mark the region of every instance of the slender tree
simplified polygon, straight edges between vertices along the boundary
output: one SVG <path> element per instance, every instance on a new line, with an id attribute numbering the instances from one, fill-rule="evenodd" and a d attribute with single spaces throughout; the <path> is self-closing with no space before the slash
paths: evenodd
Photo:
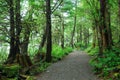
<path id="1" fill-rule="evenodd" d="M 47 47 L 46 60 L 47 62 L 51 62 L 52 58 L 51 54 L 52 50 L 52 44 L 51 31 L 51 9 L 50 0 L 46 0 L 46 22 L 47 36 Z"/>
<path id="2" fill-rule="evenodd" d="M 118 0 L 118 21 L 119 23 L 118 24 L 120 25 L 120 0 Z M 118 37 L 119 40 L 118 40 L 120 43 L 120 36 L 119 34 Z M 118 27 L 119 27 L 119 26 L 118 25 Z"/>
<path id="3" fill-rule="evenodd" d="M 61 47 L 64 48 L 64 18 L 62 18 L 61 21 L 62 30 L 61 33 L 62 31 L 61 40 Z"/>
<path id="4" fill-rule="evenodd" d="M 74 20 L 74 24 L 72 33 L 71 40 L 71 46 L 74 47 L 74 38 L 76 26 L 77 20 L 77 0 L 75 2 L 75 11 Z"/>

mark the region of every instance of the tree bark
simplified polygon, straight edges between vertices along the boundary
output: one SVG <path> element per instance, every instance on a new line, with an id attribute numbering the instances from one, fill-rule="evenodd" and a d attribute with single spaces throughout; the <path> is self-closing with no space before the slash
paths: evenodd
<path id="1" fill-rule="evenodd" d="M 109 1 L 110 0 L 106 1 L 106 11 L 105 9 L 106 13 L 106 23 L 108 34 L 108 49 L 112 49 L 111 48 L 113 44 L 112 36 L 111 27 L 111 19 L 110 6 Z"/>
<path id="2" fill-rule="evenodd" d="M 51 54 L 52 50 L 52 44 L 51 31 L 51 9 L 50 0 L 46 0 L 46 22 L 47 36 L 47 49 L 46 58 L 46 62 L 51 62 L 52 58 Z"/>
<path id="3" fill-rule="evenodd" d="M 102 46 L 104 50 L 108 47 L 108 40 L 107 42 L 108 38 L 108 33 L 106 23 L 106 18 L 105 14 L 106 6 L 106 0 L 100 0 L 100 22 L 101 20 L 100 25 L 101 23 L 100 27 L 101 33 L 100 32 L 101 36 L 102 40 L 101 38 L 102 43 Z"/>
<path id="4" fill-rule="evenodd" d="M 93 48 L 97 47 L 96 46 L 96 40 L 97 38 L 96 39 L 97 35 L 96 37 L 97 32 L 96 34 L 96 28 L 94 27 L 98 27 L 93 24 L 93 28 L 92 26 L 93 30 Z M 96 23 L 95 22 L 95 24 L 96 24 Z"/>
<path id="5" fill-rule="evenodd" d="M 120 0 L 118 0 L 118 28 L 120 24 Z M 120 44 L 120 35 L 118 33 L 118 41 Z M 119 30 L 118 29 L 118 31 L 119 31 Z"/>
<path id="6" fill-rule="evenodd" d="M 8 56 L 8 61 L 12 56 L 14 59 L 16 54 L 14 50 L 15 48 L 15 28 L 14 23 L 15 25 L 14 18 L 14 5 L 13 0 L 9 0 L 9 3 L 8 3 L 10 10 L 9 8 L 10 18 L 10 52 Z"/>
<path id="7" fill-rule="evenodd" d="M 83 29 L 81 24 L 80 29 L 80 40 L 79 38 L 80 43 L 80 47 L 82 47 L 83 37 L 82 32 L 83 34 Z"/>
<path id="8" fill-rule="evenodd" d="M 16 54 L 20 54 L 20 40 L 21 26 L 21 22 L 20 9 L 20 0 L 16 0 L 16 6 L 15 10 L 16 24 L 16 44 L 15 48 Z"/>
<path id="9" fill-rule="evenodd" d="M 104 0 L 100 0 L 100 31 L 101 37 L 102 47 L 103 51 L 107 49 L 111 49 L 113 43 L 112 42 L 112 35 L 110 25 L 111 21 L 110 23 L 110 17 L 109 6 L 107 5 L 109 5 L 108 1 Z"/>
<path id="10" fill-rule="evenodd" d="M 20 48 L 21 54 L 27 54 L 28 52 L 28 47 L 30 34 L 30 24 L 29 26 L 26 22 L 26 27 L 25 25 L 26 29 L 25 27 L 25 32 L 24 36 L 25 34 L 23 41 L 20 45 Z"/>

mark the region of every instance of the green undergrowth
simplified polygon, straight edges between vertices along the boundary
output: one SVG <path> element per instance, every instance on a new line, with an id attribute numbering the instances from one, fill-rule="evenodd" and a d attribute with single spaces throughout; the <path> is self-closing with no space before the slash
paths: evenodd
<path id="1" fill-rule="evenodd" d="M 19 66 L 21 65 L 15 64 L 6 65 L 2 64 L 0 66 L 0 76 L 2 76 L 0 79 L 1 80 L 18 80 L 22 74 L 26 79 L 22 79 L 25 80 L 34 80 L 32 76 L 37 74 L 41 73 L 47 69 L 47 67 L 52 63 L 48 63 L 44 61 L 40 61 L 36 63 L 33 61 L 34 60 L 34 56 L 36 55 L 38 49 L 36 48 L 29 48 L 29 53 L 28 53 L 31 58 L 33 63 L 34 67 L 30 68 L 32 66 L 28 67 L 24 68 Z M 52 50 L 52 62 L 55 62 L 60 60 L 65 56 L 69 54 L 71 52 L 72 52 L 73 49 L 70 47 L 65 47 L 64 50 L 61 46 L 53 45 Z M 1 61 L 2 62 L 4 62 L 5 61 L 7 57 L 6 58 L 6 53 L 5 55 L 3 54 L 2 53 L 0 57 L 2 58 Z M 44 47 L 41 52 L 44 53 L 45 56 L 46 50 Z"/>
<path id="2" fill-rule="evenodd" d="M 43 62 L 41 63 L 33 69 L 30 71 L 30 75 L 33 75 L 41 73 L 46 70 L 46 68 L 52 63 Z"/>
<path id="3" fill-rule="evenodd" d="M 21 65 L 16 64 L 2 65 L 0 65 L 0 80 L 36 80 L 34 76 L 34 75 L 39 74 L 44 71 L 46 70 L 46 69 L 50 64 L 51 63 L 43 62 L 41 63 L 40 63 L 36 65 L 33 65 L 35 66 L 31 68 L 29 67 L 24 68 L 19 66 Z M 26 71 L 27 69 L 27 73 Z"/>
<path id="4" fill-rule="evenodd" d="M 53 46 L 52 54 L 53 60 L 53 62 L 60 60 L 66 55 L 67 55 L 71 52 L 72 52 L 73 49 L 71 47 L 67 47 L 63 49 L 59 46 Z"/>
<path id="5" fill-rule="evenodd" d="M 94 48 L 90 46 L 90 48 L 89 46 L 86 50 L 85 48 L 85 53 L 86 51 L 89 55 L 93 56 L 97 54 L 99 50 L 98 46 L 97 46 Z"/>
<path id="6" fill-rule="evenodd" d="M 1 50 L 0 51 L 0 63 L 6 62 L 5 61 L 7 58 L 8 54 L 7 54 L 5 49 Z"/>
<path id="7" fill-rule="evenodd" d="M 11 64 L 9 65 L 0 65 L 0 71 L 2 75 L 0 76 L 2 76 L 0 80 L 17 80 L 17 78 L 19 75 L 19 70 L 22 68 L 17 64 Z"/>
<path id="8" fill-rule="evenodd" d="M 104 51 L 102 57 L 99 57 L 98 54 L 98 48 L 93 48 L 95 49 L 91 48 L 86 49 L 87 52 L 90 52 L 88 54 L 92 55 L 93 57 L 91 61 L 90 60 L 90 64 L 94 67 L 94 72 L 99 75 L 99 76 L 103 78 L 103 80 L 119 80 L 120 78 L 120 49 L 118 48 L 113 47 L 111 50 L 108 50 Z"/>
<path id="9" fill-rule="evenodd" d="M 55 61 L 61 60 L 65 55 L 66 55 L 73 51 L 74 50 L 70 47 L 65 47 L 64 50 L 61 46 L 55 45 L 53 45 L 52 50 L 53 63 Z M 38 50 L 39 49 L 30 47 L 28 51 L 29 52 L 29 56 L 30 56 L 32 60 L 33 58 L 36 54 L 37 54 Z M 39 51 L 43 53 L 40 54 L 45 54 L 46 52 L 46 48 L 45 47 L 41 49 L 43 50 Z"/>

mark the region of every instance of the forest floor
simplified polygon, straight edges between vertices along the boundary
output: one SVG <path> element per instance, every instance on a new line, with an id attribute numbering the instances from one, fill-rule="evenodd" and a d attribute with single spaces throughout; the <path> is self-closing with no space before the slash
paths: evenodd
<path id="1" fill-rule="evenodd" d="M 92 68 L 89 63 L 90 58 L 85 52 L 79 51 L 75 51 L 71 53 L 60 61 L 52 64 L 52 65 L 48 67 L 46 71 L 36 76 L 37 80 L 100 80 L 96 77 L 97 76 L 93 74 Z"/>

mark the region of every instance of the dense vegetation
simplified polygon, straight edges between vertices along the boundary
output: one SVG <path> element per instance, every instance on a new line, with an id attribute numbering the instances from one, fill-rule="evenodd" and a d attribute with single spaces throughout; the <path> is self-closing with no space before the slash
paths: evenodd
<path id="1" fill-rule="evenodd" d="M 33 75 L 41 72 L 45 70 L 47 66 L 49 66 L 51 62 L 55 62 L 62 59 L 66 55 L 74 49 L 79 49 L 84 50 L 90 54 L 94 58 L 89 62 L 94 68 L 95 73 L 101 77 L 105 80 L 119 80 L 120 76 L 120 32 L 120 0 L 0 0 L 0 42 L 0 79 L 6 80 L 10 78 L 10 80 L 24 79 L 29 80 L 33 80 Z"/>

